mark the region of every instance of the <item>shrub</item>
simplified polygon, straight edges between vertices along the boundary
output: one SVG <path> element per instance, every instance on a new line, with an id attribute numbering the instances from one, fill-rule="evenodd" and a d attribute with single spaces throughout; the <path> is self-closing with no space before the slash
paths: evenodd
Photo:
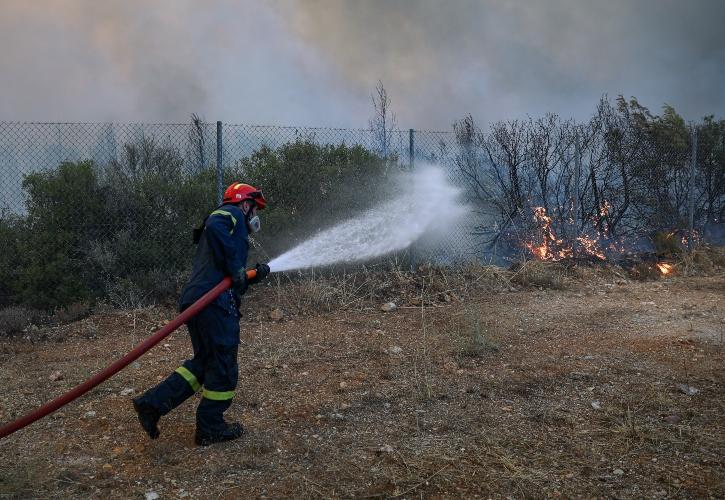
<path id="1" fill-rule="evenodd" d="M 10 304 L 14 296 L 20 267 L 17 259 L 20 254 L 20 242 L 22 237 L 21 226 L 21 219 L 10 216 L 4 216 L 0 218 L 0 248 L 3 248 L 0 252 L 0 307 Z"/>
<path id="2" fill-rule="evenodd" d="M 28 326 L 40 323 L 44 318 L 43 313 L 39 311 L 22 307 L 13 306 L 4 309 L 0 309 L 0 336 L 7 336 L 22 333 Z"/>

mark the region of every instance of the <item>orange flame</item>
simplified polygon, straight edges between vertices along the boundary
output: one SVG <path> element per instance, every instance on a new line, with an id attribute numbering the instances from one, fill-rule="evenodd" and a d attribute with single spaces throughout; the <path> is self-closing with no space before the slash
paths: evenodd
<path id="1" fill-rule="evenodd" d="M 663 263 L 657 263 L 656 266 L 660 273 L 664 276 L 671 274 L 675 267 L 671 264 Z"/>
<path id="2" fill-rule="evenodd" d="M 563 240 L 557 237 L 552 228 L 552 219 L 547 213 L 545 207 L 533 207 L 534 217 L 538 223 L 541 244 L 537 244 L 533 242 L 527 242 L 525 245 L 536 259 L 556 261 L 574 256 L 574 248 Z M 597 240 L 584 236 L 578 236 L 576 240 L 579 251 L 586 255 L 598 258 L 606 261 L 606 257 Z M 608 210 L 608 205 L 604 204 L 603 210 Z"/>

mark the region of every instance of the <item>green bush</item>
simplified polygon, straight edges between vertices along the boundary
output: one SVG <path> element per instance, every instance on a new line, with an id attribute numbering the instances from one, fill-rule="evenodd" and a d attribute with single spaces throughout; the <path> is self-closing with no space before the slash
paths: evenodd
<path id="1" fill-rule="evenodd" d="M 93 297 L 94 268 L 88 265 L 86 250 L 90 242 L 102 237 L 101 223 L 104 219 L 104 201 L 92 161 L 79 163 L 62 163 L 57 170 L 29 174 L 22 183 L 28 195 L 27 215 L 23 224 L 23 235 L 19 247 L 20 264 L 16 289 L 19 302 L 35 307 L 48 308 L 89 300 Z"/>
<path id="2" fill-rule="evenodd" d="M 20 266 L 17 260 L 20 253 L 20 243 L 22 236 L 22 224 L 23 220 L 17 217 L 7 216 L 2 216 L 0 219 L 0 250 L 0 307 L 10 304 L 15 296 Z"/>

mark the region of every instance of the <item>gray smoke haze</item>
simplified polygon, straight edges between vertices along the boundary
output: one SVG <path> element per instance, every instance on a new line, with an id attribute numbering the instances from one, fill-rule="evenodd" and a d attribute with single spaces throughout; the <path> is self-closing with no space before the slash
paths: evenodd
<path id="1" fill-rule="evenodd" d="M 544 1 L 480 0 L 397 0 L 213 1 L 173 0 L 100 2 L 91 0 L 3 0 L 0 7 L 0 119 L 63 121 L 187 121 L 190 113 L 231 122 L 364 127 L 371 114 L 370 94 L 378 79 L 385 83 L 401 127 L 448 129 L 452 121 L 470 112 L 482 122 L 554 111 L 566 116 L 588 117 L 601 94 L 635 96 L 655 111 L 669 102 L 689 120 L 713 113 L 721 116 L 725 106 L 725 29 L 725 2 L 718 0 L 554 0 Z"/>

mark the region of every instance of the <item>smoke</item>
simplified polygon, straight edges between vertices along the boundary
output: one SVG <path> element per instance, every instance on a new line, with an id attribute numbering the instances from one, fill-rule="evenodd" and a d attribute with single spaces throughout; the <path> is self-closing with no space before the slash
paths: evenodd
<path id="1" fill-rule="evenodd" d="M 601 94 L 634 96 L 655 110 L 667 101 L 690 120 L 725 109 L 725 89 L 720 82 L 725 71 L 725 30 L 721 29 L 725 3 L 719 0 L 613 0 L 605 1 L 585 0 L 458 0 L 449 3 L 436 0 L 280 0 L 273 2 L 218 0 L 206 2 L 175 0 L 101 2 L 94 0 L 3 0 L 0 4 L 0 120 L 44 120 L 187 121 L 191 111 L 216 121 L 332 126 L 365 126 L 371 114 L 370 93 L 379 79 L 385 82 L 401 127 L 448 128 L 451 122 L 470 112 L 483 122 L 551 111 L 582 118 L 591 114 Z"/>
<path id="2" fill-rule="evenodd" d="M 587 1 L 577 0 L 522 1 L 496 0 L 458 0 L 454 2 L 423 0 L 390 2 L 385 0 L 351 1 L 308 0 L 304 9 L 285 8 L 291 29 L 327 54 L 349 81 L 363 89 L 370 89 L 380 77 L 388 86 L 402 122 L 442 124 L 441 117 L 461 117 L 470 112 L 487 121 L 552 111 L 580 117 L 590 115 L 601 94 L 636 96 L 656 110 L 667 101 L 693 119 L 724 109 L 725 90 L 719 81 L 725 72 L 725 30 L 720 29 L 725 13 L 724 1 L 632 0 Z"/>
<path id="3" fill-rule="evenodd" d="M 349 109 L 329 103 L 351 100 L 343 85 L 338 85 L 320 55 L 291 36 L 283 20 L 263 2 L 252 0 L 221 0 L 206 2 L 191 0 L 130 0 L 107 2 L 92 0 L 3 0 L 0 4 L 0 89 L 0 119 L 24 121 L 115 121 L 186 122 L 193 111 L 208 119 L 239 123 L 264 123 L 320 125 L 321 121 L 332 124 L 349 119 Z"/>

